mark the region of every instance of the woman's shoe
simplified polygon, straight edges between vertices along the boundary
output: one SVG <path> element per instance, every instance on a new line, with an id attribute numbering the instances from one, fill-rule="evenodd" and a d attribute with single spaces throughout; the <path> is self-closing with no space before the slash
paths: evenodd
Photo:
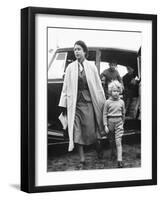
<path id="1" fill-rule="evenodd" d="M 86 164 L 85 161 L 80 161 L 80 164 L 85 165 Z"/>
<path id="2" fill-rule="evenodd" d="M 80 161 L 78 168 L 79 170 L 83 170 L 86 164 L 86 162 L 84 161 Z"/>
<path id="3" fill-rule="evenodd" d="M 122 161 L 118 161 L 118 168 L 123 168 L 124 166 Z"/>

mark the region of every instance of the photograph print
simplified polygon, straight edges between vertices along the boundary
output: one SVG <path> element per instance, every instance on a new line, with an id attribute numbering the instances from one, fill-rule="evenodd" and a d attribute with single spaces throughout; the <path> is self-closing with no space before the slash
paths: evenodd
<path id="1" fill-rule="evenodd" d="M 47 127 L 47 172 L 98 170 L 140 168 L 142 164 L 141 145 L 141 75 L 142 32 L 135 30 L 130 31 L 124 30 L 100 29 L 64 27 L 56 27 L 52 26 L 47 28 Z"/>
<path id="2" fill-rule="evenodd" d="M 21 190 L 28 192 L 43 192 L 118 187 L 146 185 L 157 185 L 157 179 L 157 33 L 157 19 L 155 15 L 123 13 L 47 8 L 28 7 L 23 9 L 21 13 L 21 116 Z"/>

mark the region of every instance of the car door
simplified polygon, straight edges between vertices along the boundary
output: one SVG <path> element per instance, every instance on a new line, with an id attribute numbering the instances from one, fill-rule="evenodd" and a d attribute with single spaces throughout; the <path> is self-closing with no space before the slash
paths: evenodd
<path id="1" fill-rule="evenodd" d="M 58 106 L 62 89 L 65 72 L 69 64 L 75 60 L 74 52 L 73 52 L 72 48 L 66 48 L 65 50 L 61 49 L 58 49 L 53 57 L 49 67 L 48 70 L 48 92 L 47 96 L 48 100 L 48 139 L 60 140 L 65 139 L 68 137 L 67 131 L 64 131 L 60 122 L 58 118 L 62 111 L 60 107 Z M 93 50 L 89 50 L 89 53 L 88 58 L 89 62 L 97 64 L 96 63 L 96 51 L 92 49 Z"/>
<path id="2" fill-rule="evenodd" d="M 53 57 L 48 70 L 48 90 L 47 94 L 48 110 L 48 136 L 52 136 L 56 138 L 60 138 L 64 136 L 61 123 L 60 122 L 58 119 L 59 116 L 61 112 L 60 108 L 58 106 L 59 101 L 63 83 L 63 80 L 66 63 L 67 56 L 68 52 L 66 51 L 62 52 L 56 51 L 55 55 Z"/>

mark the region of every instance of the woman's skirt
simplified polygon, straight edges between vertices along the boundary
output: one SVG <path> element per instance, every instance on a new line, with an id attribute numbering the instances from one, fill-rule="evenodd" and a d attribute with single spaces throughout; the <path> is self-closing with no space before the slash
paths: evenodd
<path id="1" fill-rule="evenodd" d="M 96 122 L 94 113 L 94 109 L 92 103 L 93 102 L 77 102 L 76 109 L 75 119 L 74 124 L 74 143 L 77 143 L 83 145 L 89 145 L 96 142 L 97 138 L 96 127 Z"/>

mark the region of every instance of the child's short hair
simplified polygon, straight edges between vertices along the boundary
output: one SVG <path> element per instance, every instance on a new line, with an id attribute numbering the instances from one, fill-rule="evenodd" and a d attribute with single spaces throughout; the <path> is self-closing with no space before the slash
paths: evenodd
<path id="1" fill-rule="evenodd" d="M 113 80 L 115 81 L 111 81 L 108 86 L 108 91 L 110 95 L 113 89 L 114 88 L 118 88 L 120 94 L 121 92 L 122 94 L 123 87 L 121 83 L 117 80 Z"/>

